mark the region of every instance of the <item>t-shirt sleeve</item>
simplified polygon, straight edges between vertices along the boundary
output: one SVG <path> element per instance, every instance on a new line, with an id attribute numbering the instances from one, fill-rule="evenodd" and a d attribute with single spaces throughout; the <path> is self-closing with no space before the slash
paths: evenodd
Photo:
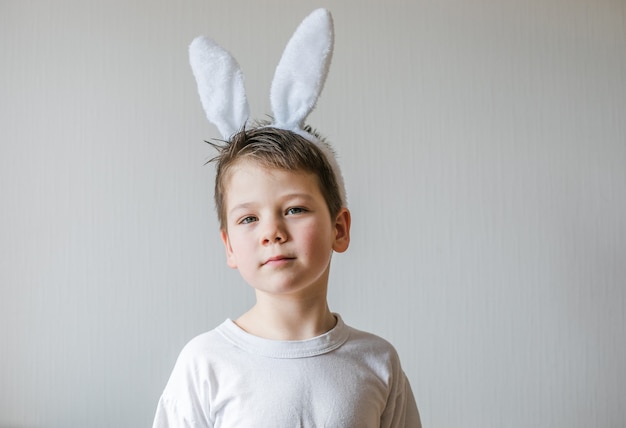
<path id="1" fill-rule="evenodd" d="M 202 381 L 208 377 L 199 368 L 193 354 L 186 348 L 181 352 L 162 395 L 158 403 L 152 428 L 209 428 L 213 426 L 208 417 L 206 382 Z"/>
<path id="2" fill-rule="evenodd" d="M 187 428 L 191 428 L 193 425 L 182 415 L 180 413 L 174 404 L 166 400 L 163 395 L 159 400 L 153 424 L 153 428 L 172 428 L 176 427 Z"/>
<path id="3" fill-rule="evenodd" d="M 201 410 L 189 405 L 189 401 L 183 402 L 179 402 L 175 400 L 170 400 L 163 394 L 158 403 L 153 423 L 153 428 L 210 428 L 214 426 L 207 422 Z"/>
<path id="4" fill-rule="evenodd" d="M 381 419 L 381 428 L 421 428 L 421 421 L 415 399 L 409 382 L 405 374 L 402 372 L 397 385 L 393 388 L 387 403 L 387 405 Z"/>

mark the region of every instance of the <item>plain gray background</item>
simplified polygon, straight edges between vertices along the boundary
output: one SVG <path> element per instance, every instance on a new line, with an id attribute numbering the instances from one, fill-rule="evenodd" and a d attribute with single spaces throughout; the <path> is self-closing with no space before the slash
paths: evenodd
<path id="1" fill-rule="evenodd" d="M 626 243 L 626 4 L 623 0 L 265 1 L 48 1 L 0 0 L 0 427 L 149 427 L 161 391 L 180 349 L 190 338 L 242 313 L 253 301 L 253 293 L 225 263 L 212 202 L 213 167 L 202 165 L 213 153 L 203 141 L 219 134 L 204 118 L 187 58 L 187 46 L 196 35 L 208 34 L 234 53 L 244 70 L 253 116 L 260 118 L 269 113 L 269 87 L 275 64 L 297 24 L 315 7 L 328 6 L 336 21 L 336 50 L 328 82 L 310 121 L 335 144 L 345 175 L 354 222 L 352 248 L 334 258 L 329 301 L 349 324 L 382 335 L 396 345 L 417 397 L 425 427 L 621 427 L 626 419 Z"/>

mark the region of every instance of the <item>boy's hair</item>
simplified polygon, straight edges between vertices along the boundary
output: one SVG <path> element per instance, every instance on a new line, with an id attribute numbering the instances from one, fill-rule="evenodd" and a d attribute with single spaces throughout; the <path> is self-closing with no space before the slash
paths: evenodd
<path id="1" fill-rule="evenodd" d="M 226 195 L 226 188 L 230 175 L 230 169 L 241 160 L 250 160 L 263 167 L 291 171 L 302 171 L 314 174 L 317 178 L 320 190 L 325 200 L 332 219 L 338 214 L 342 206 L 342 200 L 337 180 L 328 159 L 316 144 L 291 131 L 262 125 L 249 129 L 243 129 L 222 145 L 208 142 L 218 150 L 218 154 L 208 162 L 216 162 L 215 194 L 214 192 L 216 208 L 221 230 L 227 230 Z M 304 130 L 319 139 L 323 145 L 328 143 L 307 125 Z"/>

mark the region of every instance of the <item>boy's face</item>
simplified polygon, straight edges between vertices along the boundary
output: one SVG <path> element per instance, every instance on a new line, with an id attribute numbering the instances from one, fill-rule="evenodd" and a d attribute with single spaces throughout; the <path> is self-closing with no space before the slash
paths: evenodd
<path id="1" fill-rule="evenodd" d="M 305 296 L 311 293 L 325 292 L 326 288 L 332 251 L 343 252 L 348 248 L 349 242 L 350 215 L 348 209 L 342 209 L 336 218 L 331 218 L 326 202 L 320 190 L 316 176 L 307 172 L 288 171 L 261 167 L 252 162 L 243 160 L 232 167 L 226 189 L 226 207 L 227 229 L 222 231 L 229 267 L 238 269 L 243 278 L 259 293 L 300 295 Z"/>

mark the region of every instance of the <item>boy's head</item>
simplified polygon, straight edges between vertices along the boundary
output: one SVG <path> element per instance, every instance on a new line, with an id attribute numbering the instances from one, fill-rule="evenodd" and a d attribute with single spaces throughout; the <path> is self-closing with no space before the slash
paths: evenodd
<path id="1" fill-rule="evenodd" d="M 227 230 L 226 201 L 229 180 L 234 167 L 241 161 L 251 161 L 265 168 L 292 171 L 302 171 L 314 174 L 317 178 L 320 190 L 326 202 L 331 218 L 335 217 L 344 205 L 341 186 L 341 177 L 337 177 L 328 157 L 318 144 L 323 144 L 327 152 L 332 153 L 330 148 L 317 134 L 313 135 L 321 142 L 317 144 L 292 131 L 264 126 L 260 126 L 249 130 L 245 129 L 235 134 L 228 143 L 222 146 L 215 146 L 220 153 L 211 161 L 216 162 L 215 201 L 221 230 Z M 306 127 L 304 131 L 314 134 L 310 127 Z"/>

